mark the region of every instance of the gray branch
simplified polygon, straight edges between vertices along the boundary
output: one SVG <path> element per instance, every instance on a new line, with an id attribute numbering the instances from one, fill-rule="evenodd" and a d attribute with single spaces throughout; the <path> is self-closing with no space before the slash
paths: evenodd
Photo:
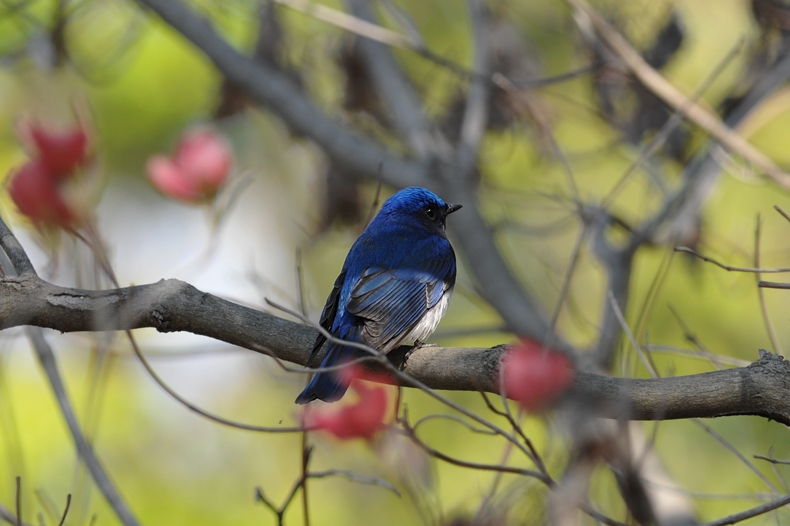
<path id="1" fill-rule="evenodd" d="M 59 287 L 30 274 L 17 277 L 8 276 L 0 280 L 0 329 L 28 324 L 65 332 L 133 329 L 150 327 L 162 332 L 188 331 L 299 364 L 305 365 L 317 332 L 312 327 L 290 321 L 216 297 L 179 280 L 163 280 L 156 283 L 113 290 L 95 291 Z M 569 404 L 584 405 L 584 410 L 602 417 L 639 420 L 660 420 L 737 415 L 758 415 L 790 425 L 790 364 L 778 356 L 762 351 L 761 358 L 750 366 L 687 376 L 656 379 L 615 378 L 578 371 L 566 398 Z M 406 374 L 433 389 L 498 392 L 499 363 L 506 348 L 501 346 L 490 349 L 423 347 L 412 352 L 402 367 Z"/>

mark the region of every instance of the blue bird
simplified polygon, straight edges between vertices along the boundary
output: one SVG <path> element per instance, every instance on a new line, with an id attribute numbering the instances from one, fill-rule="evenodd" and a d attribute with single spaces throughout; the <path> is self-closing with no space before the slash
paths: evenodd
<path id="1" fill-rule="evenodd" d="M 446 311 L 456 278 L 456 256 L 445 232 L 446 216 L 462 207 L 457 204 L 447 204 L 434 193 L 419 187 L 410 187 L 396 193 L 385 202 L 379 212 L 352 246 L 322 312 L 319 324 L 337 339 L 365 344 L 385 354 L 400 346 L 424 341 L 435 329 Z M 330 402 L 342 398 L 348 386 L 339 379 L 337 371 L 318 372 L 295 401 L 300 405 L 318 399 Z M 365 355 L 364 351 L 329 342 L 327 353 L 321 363 L 322 368 L 337 365 Z M 327 339 L 320 334 L 315 342 L 308 364 L 312 361 Z"/>

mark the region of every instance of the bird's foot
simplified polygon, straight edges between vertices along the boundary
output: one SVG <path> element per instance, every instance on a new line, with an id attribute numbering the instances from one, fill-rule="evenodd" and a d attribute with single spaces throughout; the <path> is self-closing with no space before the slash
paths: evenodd
<path id="1" fill-rule="evenodd" d="M 426 343 L 416 339 L 413 345 L 412 350 L 414 350 L 418 349 L 422 347 L 436 347 L 439 345 L 435 343 Z"/>

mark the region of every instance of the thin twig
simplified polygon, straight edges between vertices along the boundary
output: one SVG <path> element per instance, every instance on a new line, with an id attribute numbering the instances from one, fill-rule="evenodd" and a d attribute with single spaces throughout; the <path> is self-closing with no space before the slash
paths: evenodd
<path id="1" fill-rule="evenodd" d="M 16 508 L 16 526 L 22 526 L 22 519 L 21 496 L 21 479 L 20 475 L 15 477 L 16 485 L 16 502 L 15 500 Z"/>
<path id="2" fill-rule="evenodd" d="M 278 508 L 270 501 L 265 496 L 261 487 L 256 487 L 256 501 L 260 502 L 265 505 L 268 509 L 274 513 L 278 520 L 278 526 L 283 526 L 283 515 L 282 511 Z"/>
<path id="3" fill-rule="evenodd" d="M 522 440 L 531 453 L 529 457 L 540 471 L 548 475 L 548 471 L 541 457 L 533 443 L 526 435 L 523 431 L 522 427 L 515 419 L 510 411 L 501 411 L 496 409 L 491 402 L 485 392 L 479 391 L 487 407 L 494 413 L 507 419 L 514 431 Z M 504 397 L 503 402 L 508 409 L 507 401 Z M 499 396 L 503 396 L 502 391 Z"/>
<path id="4" fill-rule="evenodd" d="M 779 206 L 778 205 L 774 205 L 774 209 L 788 221 L 790 222 L 790 214 L 789 214 L 783 209 Z"/>
<path id="5" fill-rule="evenodd" d="M 771 457 L 756 454 L 752 456 L 757 459 L 764 460 L 765 460 L 773 464 L 790 465 L 790 460 L 786 460 L 778 459 Z"/>
<path id="6" fill-rule="evenodd" d="M 376 190 L 373 201 L 371 203 L 364 225 L 366 228 L 370 223 L 375 215 L 379 205 L 382 186 L 381 181 L 377 182 Z"/>
<path id="7" fill-rule="evenodd" d="M 674 247 L 674 252 L 683 252 L 694 256 L 704 261 L 715 265 L 725 270 L 733 272 L 759 273 L 786 273 L 790 272 L 790 267 L 772 268 L 760 268 L 759 266 L 749 267 L 733 266 L 722 263 L 710 257 L 704 255 L 691 248 L 683 246 Z"/>
<path id="8" fill-rule="evenodd" d="M 44 338 L 42 330 L 36 327 L 28 327 L 27 332 L 39 360 L 47 376 L 54 393 L 62 414 L 67 423 L 79 455 L 93 478 L 96 484 L 124 526 L 137 526 L 139 523 L 118 492 L 98 458 L 95 454 L 91 445 L 82 432 L 73 409 L 67 395 L 64 384 L 59 372 L 55 356 L 51 347 Z"/>
<path id="9" fill-rule="evenodd" d="M 699 419 L 695 418 L 691 421 L 704 430 L 714 438 L 728 450 L 773 491 L 778 493 L 779 491 L 777 487 L 751 462 L 734 446 L 712 428 Z"/>
<path id="10" fill-rule="evenodd" d="M 747 360 L 720 355 L 711 352 L 703 349 L 697 350 L 686 349 L 664 345 L 647 345 L 643 348 L 649 349 L 651 353 L 664 353 L 675 354 L 710 361 L 716 368 L 722 368 L 724 364 L 734 367 L 745 367 L 752 363 Z"/>
<path id="11" fill-rule="evenodd" d="M 401 494 L 396 487 L 385 480 L 378 477 L 362 475 L 346 470 L 333 469 L 319 472 L 311 472 L 308 474 L 309 478 L 323 478 L 333 476 L 341 476 L 349 479 L 350 480 L 364 484 L 376 485 L 389 490 L 396 494 L 400 498 Z"/>
<path id="12" fill-rule="evenodd" d="M 772 501 L 755 507 L 748 510 L 731 515 L 718 520 L 705 523 L 700 526 L 723 526 L 737 523 L 766 513 L 786 505 L 790 504 L 790 494 L 789 494 Z"/>
<path id="13" fill-rule="evenodd" d="M 419 43 L 412 42 L 408 37 L 396 32 L 338 10 L 304 0 L 272 0 L 279 4 L 304 13 L 355 34 L 395 47 L 407 49 L 416 49 L 420 47 Z"/>
<path id="14" fill-rule="evenodd" d="M 770 317 L 765 300 L 764 290 L 758 286 L 757 289 L 760 307 L 764 322 L 775 353 L 782 354 L 782 348 L 779 341 L 778 336 L 772 323 Z M 761 227 L 761 220 L 758 214 L 755 228 L 754 251 L 754 267 L 760 269 L 760 249 Z M 756 283 L 759 284 L 761 280 L 761 275 L 758 271 L 755 275 Z"/>
<path id="15" fill-rule="evenodd" d="M 308 426 L 286 427 L 267 427 L 241 423 L 224 418 L 209 412 L 193 404 L 184 398 L 175 391 L 165 382 L 159 376 L 146 359 L 130 330 L 126 330 L 125 332 L 135 354 L 150 377 L 172 398 L 191 411 L 201 416 L 210 420 L 233 428 L 251 431 L 270 433 L 302 433 Z"/>
<path id="16" fill-rule="evenodd" d="M 546 349 L 551 348 L 556 332 L 557 325 L 562 311 L 562 307 L 566 301 L 574 273 L 581 258 L 582 253 L 582 249 L 589 233 L 589 228 L 587 224 L 582 224 L 571 253 L 570 261 L 564 275 L 556 305 L 550 321 L 549 330 L 546 338 L 543 344 Z"/>
<path id="17" fill-rule="evenodd" d="M 478 428 L 461 418 L 455 415 L 443 414 L 439 413 L 435 413 L 420 418 L 411 426 L 415 431 L 424 424 L 433 420 L 438 420 L 443 419 L 455 422 L 465 427 L 472 433 L 488 435 L 496 435 L 496 433 L 490 430 Z"/>
<path id="18" fill-rule="evenodd" d="M 790 283 L 777 282 L 759 281 L 757 286 L 763 288 L 782 289 L 790 289 Z"/>
<path id="19" fill-rule="evenodd" d="M 654 378 L 658 378 L 660 377 L 650 357 L 646 355 L 631 331 L 619 306 L 611 290 L 607 290 L 607 298 L 614 313 L 622 329 L 627 336 L 649 374 Z"/>
<path id="20" fill-rule="evenodd" d="M 660 265 L 653 278 L 634 324 L 634 334 L 645 334 L 644 328 L 648 321 L 657 302 L 657 299 L 669 275 L 669 271 L 674 259 L 674 252 L 665 249 Z M 648 349 L 647 341 L 642 348 Z"/>
<path id="21" fill-rule="evenodd" d="M 405 419 L 400 419 L 399 422 L 404 430 L 408 438 L 429 455 L 438 459 L 457 466 L 484 471 L 489 471 L 516 474 L 535 478 L 543 482 L 548 486 L 552 486 L 554 482 L 550 477 L 537 471 L 500 465 L 484 464 L 466 461 L 449 456 L 429 446 L 417 437 L 413 430 Z"/>
<path id="22" fill-rule="evenodd" d="M 306 428 L 301 435 L 301 456 L 300 469 L 302 492 L 302 500 L 303 522 L 304 526 L 310 526 L 309 503 L 309 496 L 307 484 L 307 473 L 312 451 L 308 438 L 309 431 Z M 303 275 L 302 256 L 301 250 L 297 248 L 296 255 L 296 273 L 297 295 L 299 302 L 299 308 L 303 315 L 307 316 L 307 304 L 305 298 L 305 291 Z M 309 409 L 305 407 L 304 420 L 308 422 L 307 413 Z M 309 384 L 310 378 L 309 376 L 305 378 L 306 384 Z"/>
<path id="23" fill-rule="evenodd" d="M 58 526 L 63 526 L 65 522 L 71 503 L 72 496 L 71 494 L 67 494 L 66 503 L 66 505 L 59 523 Z"/>

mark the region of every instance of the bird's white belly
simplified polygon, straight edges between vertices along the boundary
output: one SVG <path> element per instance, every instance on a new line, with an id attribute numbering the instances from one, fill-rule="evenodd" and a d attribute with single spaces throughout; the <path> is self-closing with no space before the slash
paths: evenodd
<path id="1" fill-rule="evenodd" d="M 451 288 L 445 292 L 440 300 L 433 308 L 429 309 L 419 322 L 402 338 L 383 352 L 387 352 L 401 345 L 411 345 L 416 341 L 425 342 L 430 335 L 434 332 L 446 312 L 453 289 Z"/>

